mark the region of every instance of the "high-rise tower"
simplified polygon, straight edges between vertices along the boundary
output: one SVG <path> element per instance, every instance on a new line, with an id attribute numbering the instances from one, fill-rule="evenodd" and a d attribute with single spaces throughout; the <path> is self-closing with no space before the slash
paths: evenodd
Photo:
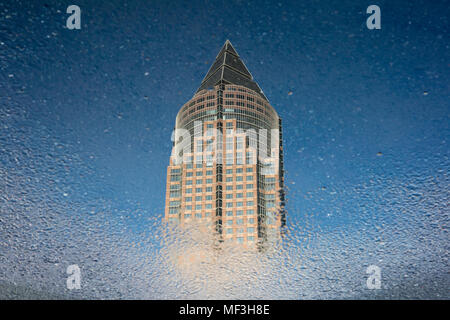
<path id="1" fill-rule="evenodd" d="M 169 222 L 178 222 L 184 225 L 204 221 L 220 239 L 227 242 L 246 243 L 260 243 L 272 238 L 277 238 L 285 222 L 283 181 L 283 151 L 281 125 L 281 120 L 233 47 L 227 39 L 194 96 L 181 108 L 177 116 L 173 139 L 174 143 L 167 173 L 167 183 L 165 217 Z"/>

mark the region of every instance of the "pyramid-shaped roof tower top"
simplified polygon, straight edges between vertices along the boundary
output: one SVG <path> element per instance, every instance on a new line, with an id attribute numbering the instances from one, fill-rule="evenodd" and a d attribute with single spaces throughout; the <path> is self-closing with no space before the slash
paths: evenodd
<path id="1" fill-rule="evenodd" d="M 206 89 L 211 88 L 219 84 L 232 84 L 244 86 L 258 93 L 264 100 L 268 101 L 258 84 L 254 81 L 252 76 L 239 56 L 229 40 L 226 41 L 202 82 L 197 92 Z"/>

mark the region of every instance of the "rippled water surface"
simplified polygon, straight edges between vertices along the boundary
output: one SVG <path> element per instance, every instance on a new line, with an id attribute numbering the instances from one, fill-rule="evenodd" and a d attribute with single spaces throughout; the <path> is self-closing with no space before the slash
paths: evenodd
<path id="1" fill-rule="evenodd" d="M 139 299 L 449 299 L 450 278 L 449 273 L 449 69 L 448 8 L 444 1 L 379 2 L 382 12 L 382 30 L 367 30 L 365 8 L 355 1 L 320 1 L 303 3 L 250 1 L 196 3 L 121 1 L 77 1 L 82 10 L 82 30 L 65 29 L 66 7 L 56 1 L 0 1 L 0 298 Z M 258 252 L 217 243 L 194 228 L 184 230 L 163 224 L 166 170 L 171 148 L 171 133 L 178 110 L 194 93 L 225 39 L 229 38 L 283 120 L 283 131 L 287 194 L 287 225 L 284 239 Z M 81 290 L 66 289 L 66 267 L 77 263 L 81 270 Z M 368 290 L 366 268 L 372 264 L 381 268 L 381 290 Z"/>

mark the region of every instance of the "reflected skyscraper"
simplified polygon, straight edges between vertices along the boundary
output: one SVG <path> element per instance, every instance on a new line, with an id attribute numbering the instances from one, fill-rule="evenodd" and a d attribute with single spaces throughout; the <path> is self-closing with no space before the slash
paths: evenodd
<path id="1" fill-rule="evenodd" d="M 167 184 L 165 214 L 165 220 L 185 225 L 202 222 L 223 241 L 248 244 L 265 242 L 269 239 L 277 239 L 282 228 L 285 224 L 282 127 L 280 118 L 248 70 L 231 43 L 227 39 L 194 96 L 182 106 L 177 116 L 173 138 L 174 143 L 167 172 Z"/>

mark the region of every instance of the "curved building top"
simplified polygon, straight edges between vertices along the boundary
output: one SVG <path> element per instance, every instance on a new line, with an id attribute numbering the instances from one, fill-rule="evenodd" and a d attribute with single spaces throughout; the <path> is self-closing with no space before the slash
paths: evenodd
<path id="1" fill-rule="evenodd" d="M 234 114 L 243 113 L 252 118 L 257 118 L 261 121 L 262 127 L 273 127 L 278 125 L 278 115 L 274 108 L 270 105 L 268 100 L 259 86 L 255 81 L 229 40 L 227 40 L 223 46 L 195 94 L 186 104 L 184 104 L 178 113 L 176 123 L 176 128 L 185 127 L 191 127 L 194 120 L 212 120 L 217 118 L 219 104 L 221 105 L 220 110 L 221 118 Z M 217 90 L 220 86 L 223 88 L 220 97 Z"/>

